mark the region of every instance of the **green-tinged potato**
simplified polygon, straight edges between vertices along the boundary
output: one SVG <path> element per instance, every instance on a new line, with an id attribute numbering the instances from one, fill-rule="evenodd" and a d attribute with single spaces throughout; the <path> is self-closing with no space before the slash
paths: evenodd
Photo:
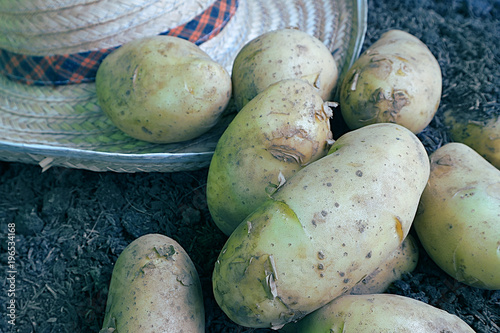
<path id="1" fill-rule="evenodd" d="M 270 85 L 284 79 L 304 79 L 319 89 L 320 94 L 323 100 L 330 100 L 332 92 L 336 85 L 338 77 L 338 71 L 336 62 L 328 48 L 317 38 L 297 29 L 287 28 L 265 33 L 247 43 L 236 56 L 232 69 L 233 92 L 236 106 L 239 110 L 247 103 Z"/>
<path id="2" fill-rule="evenodd" d="M 394 333 L 474 333 L 474 331 L 467 323 L 457 316 L 413 298 L 390 294 L 374 294 L 372 295 L 345 295 L 340 297 L 297 322 L 285 326 L 282 333 L 371 333 L 375 332 Z"/>
<path id="3" fill-rule="evenodd" d="M 96 77 L 96 91 L 100 106 L 114 124 L 125 133 L 137 139 L 158 143 L 171 143 L 192 139 L 206 132 L 215 125 L 230 99 L 232 89 L 230 76 L 222 66 L 214 61 L 196 45 L 184 39 L 168 36 L 153 36 L 134 40 L 122 46 L 106 57 L 99 67 Z"/>
<path id="4" fill-rule="evenodd" d="M 372 45 L 357 59 L 344 78 L 340 90 L 340 105 L 342 116 L 350 129 L 354 129 L 374 123 L 389 122 L 399 124 L 409 129 L 415 134 L 421 132 L 430 122 L 434 116 L 440 103 L 442 87 L 442 75 L 438 62 L 426 45 L 413 35 L 399 30 L 390 30 L 382 35 L 380 39 Z"/>
<path id="5" fill-rule="evenodd" d="M 217 226 L 228 235 L 241 223 L 243 219 L 263 203 L 280 184 L 304 166 L 326 155 L 332 135 L 329 123 L 332 112 L 313 87 L 304 80 L 292 79 L 281 81 L 270 86 L 251 101 L 237 114 L 219 140 L 210 165 L 207 182 L 207 201 L 210 212 Z"/>
<path id="6" fill-rule="evenodd" d="M 241 223 L 230 236 L 218 257 L 213 274 L 213 289 L 216 301 L 230 319 L 243 326 L 278 328 L 287 323 L 298 319 L 320 307 L 349 290 L 364 277 L 380 266 L 390 253 L 396 250 L 408 233 L 429 174 L 429 161 L 424 147 L 415 135 L 402 126 L 387 123 L 372 125 L 344 134 L 330 148 L 328 155 L 310 164 L 296 173 L 269 199 Z"/>
<path id="7" fill-rule="evenodd" d="M 500 170 L 500 113 L 488 115 L 480 115 L 469 110 L 449 110 L 444 113 L 444 121 L 449 130 L 453 141 L 464 143 L 473 149 Z"/>
<path id="8" fill-rule="evenodd" d="M 169 237 L 158 234 L 147 234 L 131 242 L 120 255 L 114 267 L 110 284 L 105 316 L 101 333 L 170 332 L 205 332 L 204 306 L 200 281 L 196 270 L 189 256 L 179 244 Z"/>
<path id="9" fill-rule="evenodd" d="M 451 276 L 461 282 L 477 288 L 492 289 L 500 289 L 500 171 L 469 147 L 461 143 L 448 143 L 431 154 L 431 172 L 429 181 L 422 195 L 420 206 L 414 224 L 419 238 L 426 251 L 436 264 Z"/>
<path id="10" fill-rule="evenodd" d="M 409 234 L 402 243 L 402 244 L 385 259 L 382 265 L 377 268 L 366 277 L 364 278 L 350 290 L 349 294 L 373 294 L 385 292 L 392 283 L 400 279 L 405 274 L 411 273 L 417 266 L 419 254 L 417 246 L 413 237 Z"/>

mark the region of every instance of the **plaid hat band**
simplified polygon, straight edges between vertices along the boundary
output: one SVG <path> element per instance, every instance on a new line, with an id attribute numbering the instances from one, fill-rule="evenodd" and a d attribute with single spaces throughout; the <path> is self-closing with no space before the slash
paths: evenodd
<path id="1" fill-rule="evenodd" d="M 71 54 L 40 56 L 31 56 L 0 49 L 0 72 L 10 79 L 31 85 L 61 85 L 77 83 L 93 82 L 99 66 L 105 57 L 120 46 Z M 226 25 L 235 13 L 238 6 L 238 0 L 217 0 L 204 11 L 188 22 L 159 34 L 173 36 L 188 40 L 199 45 L 216 36 Z"/>

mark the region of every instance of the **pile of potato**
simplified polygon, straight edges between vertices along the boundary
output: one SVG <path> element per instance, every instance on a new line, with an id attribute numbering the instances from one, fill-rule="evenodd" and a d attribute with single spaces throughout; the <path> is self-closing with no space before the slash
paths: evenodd
<path id="1" fill-rule="evenodd" d="M 388 32 L 364 52 L 338 84 L 338 71 L 332 55 L 324 45 L 313 37 L 294 29 L 282 29 L 265 34 L 248 43 L 235 58 L 232 74 L 232 94 L 239 112 L 219 140 L 210 167 L 207 182 L 207 203 L 216 225 L 229 236 L 215 264 L 212 281 L 215 300 L 231 320 L 246 327 L 267 327 L 286 332 L 474 332 L 461 318 L 416 300 L 383 293 L 390 284 L 415 268 L 418 258 L 417 240 L 409 234 L 413 225 L 420 242 L 431 257 L 443 270 L 459 281 L 479 288 L 500 289 L 500 170 L 463 143 L 447 143 L 429 156 L 416 134 L 428 125 L 438 109 L 441 92 L 441 72 L 438 63 L 425 44 L 406 32 L 394 30 Z M 203 332 L 204 313 L 197 273 L 185 252 L 167 236 L 149 235 L 137 239 L 123 252 L 115 265 L 102 332 L 175 332 L 180 331 Z M 337 86 L 340 91 L 339 107 L 350 130 L 334 141 L 330 125 L 336 103 L 330 101 Z"/>

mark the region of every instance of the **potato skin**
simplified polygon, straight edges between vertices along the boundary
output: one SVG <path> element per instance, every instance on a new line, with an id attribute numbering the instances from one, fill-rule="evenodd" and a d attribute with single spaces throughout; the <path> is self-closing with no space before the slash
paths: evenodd
<path id="1" fill-rule="evenodd" d="M 224 246 L 215 265 L 213 277 L 213 291 L 218 304 L 231 319 L 240 325 L 254 327 L 278 327 L 300 318 L 350 290 L 355 284 L 378 267 L 401 243 L 407 234 L 412 223 L 419 199 L 429 175 L 429 161 L 423 145 L 414 134 L 402 126 L 387 123 L 371 125 L 343 135 L 332 145 L 328 155 L 310 164 L 291 177 L 275 195 L 251 214 L 237 227 Z"/>
<path id="2" fill-rule="evenodd" d="M 392 283 L 400 279 L 405 274 L 411 273 L 417 266 L 419 255 L 418 248 L 412 235 L 409 233 L 400 246 L 394 251 L 384 260 L 383 264 L 378 267 L 366 277 L 364 278 L 349 291 L 349 294 L 357 295 L 360 294 L 373 294 L 385 292 Z"/>
<path id="3" fill-rule="evenodd" d="M 329 120 L 332 114 L 316 90 L 307 81 L 296 79 L 281 81 L 271 85 L 246 105 L 236 116 L 218 141 L 210 166 L 207 181 L 207 201 L 210 212 L 216 224 L 225 234 L 230 235 L 243 219 L 267 199 L 280 182 L 280 174 L 285 180 L 306 165 L 326 155 L 332 135 Z"/>
<path id="4" fill-rule="evenodd" d="M 214 126 L 229 102 L 232 90 L 230 76 L 222 66 L 214 61 L 196 45 L 180 38 L 169 36 L 155 36 L 141 38 L 127 43 L 107 56 L 100 65 L 96 77 L 96 89 L 99 105 L 117 127 L 134 138 L 155 143 L 171 143 L 192 139 L 204 133 Z"/>
<path id="5" fill-rule="evenodd" d="M 422 131 L 430 122 L 434 116 L 440 103 L 442 88 L 442 78 L 440 66 L 436 59 L 424 43 L 414 36 L 401 30 L 390 30 L 384 34 L 357 59 L 344 78 L 340 90 L 340 104 L 341 112 L 346 123 L 351 130 L 374 123 L 387 122 L 396 123 L 406 127 L 416 134 Z"/>
<path id="6" fill-rule="evenodd" d="M 376 332 L 395 333 L 441 333 L 445 332 L 462 333 L 471 333 L 475 332 L 470 326 L 457 316 L 418 300 L 402 296 L 390 294 L 373 294 L 371 295 L 345 295 L 338 298 L 296 323 L 285 326 L 283 333 L 372 333 Z"/>
<path id="7" fill-rule="evenodd" d="M 240 109 L 253 98 L 272 84 L 284 79 L 304 79 L 319 89 L 321 97 L 326 101 L 330 100 L 333 90 L 337 84 L 338 76 L 337 64 L 330 51 L 321 41 L 305 32 L 295 29 L 287 28 L 267 32 L 248 42 L 238 53 L 233 64 L 232 71 L 233 92 L 236 106 Z"/>
<path id="8" fill-rule="evenodd" d="M 472 148 L 497 168 L 500 168 L 500 115 L 483 116 L 479 116 L 468 110 L 455 110 L 449 110 L 444 113 L 444 121 L 449 130 L 453 141 L 460 142 Z"/>
<path id="9" fill-rule="evenodd" d="M 122 333 L 131 332 L 205 332 L 204 306 L 200 280 L 193 264 L 187 253 L 179 244 L 169 237 L 158 234 L 149 234 L 140 237 L 128 245 L 120 255 L 114 267 L 110 284 L 105 316 L 101 333 L 116 332 Z"/>
<path id="10" fill-rule="evenodd" d="M 429 256 L 448 274 L 459 281 L 477 288 L 492 289 L 500 289 L 500 171 L 469 147 L 461 143 L 448 143 L 431 154 L 431 172 L 429 181 L 422 195 L 419 210 L 414 222 L 415 229 L 422 244 Z"/>

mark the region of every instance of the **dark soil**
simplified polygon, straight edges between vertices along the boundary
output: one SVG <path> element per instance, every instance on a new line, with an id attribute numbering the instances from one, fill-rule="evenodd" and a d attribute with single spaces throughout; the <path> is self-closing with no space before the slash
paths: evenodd
<path id="1" fill-rule="evenodd" d="M 7 324 L 8 317 L 3 314 L 0 320 L 0 332 L 57 332 L 98 332 L 102 324 L 108 288 L 114 263 L 121 252 L 131 241 L 144 234 L 157 232 L 170 236 L 181 244 L 193 259 L 201 279 L 205 298 L 206 332 L 269 332 L 240 327 L 230 321 L 215 303 L 211 289 L 211 275 L 215 260 L 226 239 L 211 220 L 205 199 L 206 169 L 193 172 L 136 174 L 101 173 L 54 167 L 43 173 L 39 166 L 0 162 L 0 193 L 1 261 L 2 267 L 0 300 L 4 311 L 8 305 L 7 248 L 8 223 L 15 223 L 16 314 L 15 327 Z M 386 31 L 395 27 L 410 32 L 427 44 L 440 63 L 444 79 L 442 101 L 437 115 L 428 128 L 419 136 L 429 153 L 450 140 L 440 116 L 447 109 L 468 109 L 479 117 L 500 111 L 499 20 L 500 0 L 409 0 L 403 1 L 369 0 L 369 19 L 365 47 L 369 46 Z M 457 315 L 479 332 L 500 332 L 500 291 L 483 290 L 466 286 L 449 277 L 434 264 L 422 250 L 417 270 L 391 286 L 389 292 L 418 299 Z"/>

